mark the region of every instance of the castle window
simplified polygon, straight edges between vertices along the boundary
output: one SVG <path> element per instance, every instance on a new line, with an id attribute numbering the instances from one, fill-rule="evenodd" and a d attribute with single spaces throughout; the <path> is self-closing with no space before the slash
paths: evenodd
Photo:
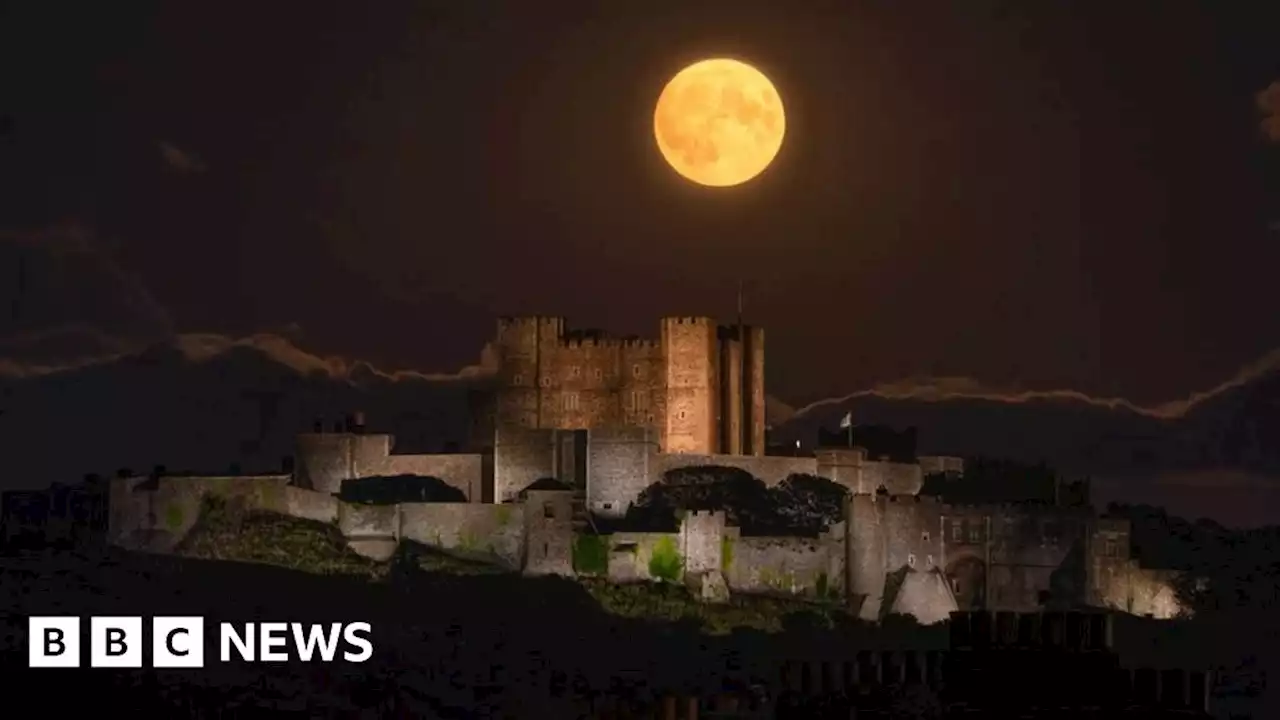
<path id="1" fill-rule="evenodd" d="M 551 503 L 544 503 L 544 518 L 551 519 L 555 519 L 554 505 Z"/>
<path id="2" fill-rule="evenodd" d="M 921 535 L 921 539 L 923 543 L 930 543 L 930 533 L 927 531 L 923 531 Z"/>
<path id="3" fill-rule="evenodd" d="M 593 379 L 598 380 L 602 379 L 602 372 L 600 368 L 593 368 L 592 375 Z"/>
<path id="4" fill-rule="evenodd" d="M 549 543 L 544 542 L 543 549 L 543 557 L 545 558 L 549 557 Z"/>
<path id="5" fill-rule="evenodd" d="M 646 416 L 646 420 L 648 423 L 652 423 L 656 420 L 655 419 L 653 414 L 649 414 Z"/>
<path id="6" fill-rule="evenodd" d="M 1104 552 L 1105 557 L 1115 557 L 1118 555 L 1115 541 L 1111 539 L 1105 540 Z"/>
<path id="7" fill-rule="evenodd" d="M 575 365 L 571 367 L 570 374 L 572 378 L 579 378 L 581 375 L 581 370 L 580 366 Z"/>
<path id="8" fill-rule="evenodd" d="M 907 561 L 908 566 L 913 567 L 915 566 L 916 558 L 914 554 L 908 554 Z"/>
<path id="9" fill-rule="evenodd" d="M 686 413 L 683 409 L 678 412 L 678 418 L 682 420 L 686 419 Z"/>
<path id="10" fill-rule="evenodd" d="M 952 540 L 955 542 L 961 542 L 963 539 L 963 520 L 952 520 Z"/>
<path id="11" fill-rule="evenodd" d="M 613 508 L 613 503 L 612 503 L 607 502 L 602 504 L 602 508 L 605 510 L 612 510 Z"/>
<path id="12" fill-rule="evenodd" d="M 543 376 L 540 380 L 541 387 L 547 388 L 551 386 L 551 378 L 548 376 Z"/>
<path id="13" fill-rule="evenodd" d="M 563 407 L 565 411 L 573 412 L 579 410 L 579 397 L 577 393 L 566 393 L 563 398 Z"/>
<path id="14" fill-rule="evenodd" d="M 523 376 L 520 374 L 515 374 L 512 379 L 512 384 L 517 386 L 523 384 L 524 380 Z"/>
<path id="15" fill-rule="evenodd" d="M 633 376 L 637 378 L 641 377 L 642 371 L 640 364 L 634 364 L 632 369 L 633 373 Z"/>
<path id="16" fill-rule="evenodd" d="M 979 543 L 981 540 L 981 529 L 976 522 L 970 525 L 969 532 L 969 539 L 971 543 Z"/>

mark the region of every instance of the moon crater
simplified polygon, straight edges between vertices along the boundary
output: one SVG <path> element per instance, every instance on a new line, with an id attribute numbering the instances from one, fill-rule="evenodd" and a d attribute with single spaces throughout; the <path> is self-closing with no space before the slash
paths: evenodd
<path id="1" fill-rule="evenodd" d="M 763 172 L 778 154 L 785 132 L 785 115 L 781 99 L 772 84 L 759 70 L 739 61 L 727 59 L 709 59 L 690 65 L 671 79 L 660 94 L 654 114 L 654 133 L 660 152 L 676 172 L 695 183 L 717 188 L 742 184 Z"/>

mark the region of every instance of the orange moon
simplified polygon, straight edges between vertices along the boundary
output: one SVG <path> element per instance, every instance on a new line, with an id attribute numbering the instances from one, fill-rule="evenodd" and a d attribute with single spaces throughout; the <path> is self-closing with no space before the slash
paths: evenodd
<path id="1" fill-rule="evenodd" d="M 659 96 L 654 114 L 654 134 L 659 149 L 664 158 L 678 174 L 697 184 L 713 187 L 727 187 L 742 184 L 759 175 L 769 166 L 780 150 L 785 133 L 785 116 L 782 102 L 772 82 L 762 72 L 747 64 L 733 59 L 715 58 L 700 61 L 683 69 L 668 82 Z"/>

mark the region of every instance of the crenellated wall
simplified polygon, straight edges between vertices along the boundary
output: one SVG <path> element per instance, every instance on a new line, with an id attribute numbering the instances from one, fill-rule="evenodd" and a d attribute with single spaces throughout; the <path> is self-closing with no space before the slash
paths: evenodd
<path id="1" fill-rule="evenodd" d="M 917 495 L 923 486 L 924 474 L 919 464 L 882 461 L 868 457 L 865 448 L 821 448 L 815 453 L 817 466 L 816 473 L 846 487 L 854 494 L 874 494 L 883 486 L 890 495 Z"/>
<path id="2" fill-rule="evenodd" d="M 843 521 L 817 538 L 743 537 L 737 528 L 726 527 L 724 512 L 686 513 L 677 533 L 618 533 L 600 538 L 590 552 L 607 554 L 607 565 L 596 571 L 617 580 L 697 579 L 702 598 L 722 595 L 714 586 L 740 592 L 786 593 L 820 597 L 845 596 L 861 617 L 874 622 L 895 611 L 932 623 L 950 609 L 1036 610 L 1050 594 L 1068 592 L 1091 604 L 1163 618 L 1179 613 L 1172 574 L 1139 567 L 1131 558 L 1128 522 L 1092 516 L 1086 509 L 1032 504 L 952 505 L 926 495 L 851 492 Z M 858 449 L 830 451 L 818 458 L 659 453 L 656 429 L 615 427 L 582 433 L 551 429 L 502 428 L 494 437 L 493 495 L 500 503 L 411 503 L 383 506 L 346 503 L 329 493 L 290 484 L 290 476 L 117 478 L 109 484 L 108 535 L 114 544 L 163 552 L 172 550 L 196 522 L 205 495 L 242 499 L 249 506 L 336 525 L 357 552 L 385 560 L 403 539 L 533 574 L 574 575 L 576 499 L 602 514 L 625 515 L 627 504 L 670 469 L 707 466 L 736 467 L 775 485 L 790 475 L 830 472 L 854 487 L 867 489 L 878 465 L 890 477 L 898 464 L 869 461 Z M 485 458 L 478 456 L 398 456 L 390 454 L 391 440 L 385 435 L 336 434 L 307 436 L 312 452 L 293 480 L 299 484 L 346 473 L 482 476 Z M 567 475 L 570 482 L 530 490 L 535 481 Z M 574 484 L 579 464 L 585 466 L 586 488 Z M 912 475 L 902 472 L 894 486 L 911 486 Z M 477 481 L 467 486 L 470 499 L 482 495 Z"/>
<path id="3" fill-rule="evenodd" d="M 500 318 L 494 343 L 499 365 L 487 399 L 476 404 L 477 429 L 510 427 L 566 430 L 617 427 L 643 427 L 655 430 L 662 451 L 758 455 L 764 453 L 764 335 L 762 329 L 745 326 L 720 326 L 706 317 L 671 317 L 660 319 L 658 339 L 612 338 L 598 331 L 570 330 L 562 317 L 533 316 Z"/>

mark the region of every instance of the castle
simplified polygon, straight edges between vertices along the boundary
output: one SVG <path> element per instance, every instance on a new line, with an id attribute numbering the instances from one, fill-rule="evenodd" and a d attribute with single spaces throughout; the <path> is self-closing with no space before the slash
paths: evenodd
<path id="1" fill-rule="evenodd" d="M 336 523 L 355 550 L 386 558 L 401 540 L 410 540 L 535 574 L 600 575 L 621 582 L 658 579 L 685 581 L 707 600 L 723 599 L 729 592 L 756 592 L 840 599 L 869 621 L 900 612 L 930 623 L 957 609 L 1035 610 L 1051 598 L 1168 618 L 1179 611 L 1168 573 L 1142 568 L 1131 558 L 1128 523 L 1095 515 L 1087 505 L 994 503 L 957 506 L 922 492 L 926 475 L 962 475 L 964 461 L 950 457 L 871 457 L 863 447 L 824 447 L 807 456 L 765 455 L 763 331 L 745 326 L 718 326 L 707 318 L 664 318 L 659 340 L 616 339 L 568 330 L 560 318 L 500 319 L 497 332 L 498 367 L 478 402 L 471 452 L 442 454 L 397 454 L 391 435 L 367 432 L 358 414 L 340 428 L 299 434 L 293 472 L 253 477 L 117 477 L 110 486 L 109 536 L 116 544 L 170 550 L 194 524 L 205 495 L 235 496 L 285 514 Z M 843 519 L 816 537 L 746 536 L 719 511 L 683 513 L 674 532 L 633 531 L 623 526 L 604 534 L 597 527 L 624 518 L 643 490 L 677 470 L 735 467 L 774 487 L 794 476 L 820 476 L 848 490 Z M 400 475 L 431 476 L 456 489 L 463 502 L 368 505 L 338 499 L 345 482 Z"/>
<path id="2" fill-rule="evenodd" d="M 613 427 L 644 428 L 651 431 L 661 452 L 763 456 L 765 443 L 764 330 L 744 325 L 719 326 L 708 318 L 692 317 L 663 318 L 658 339 L 611 338 L 598 331 L 567 330 L 563 317 L 505 318 L 498 321 L 496 344 L 500 360 L 494 392 L 487 393 L 477 415 L 481 444 L 495 427 L 568 430 Z"/>

